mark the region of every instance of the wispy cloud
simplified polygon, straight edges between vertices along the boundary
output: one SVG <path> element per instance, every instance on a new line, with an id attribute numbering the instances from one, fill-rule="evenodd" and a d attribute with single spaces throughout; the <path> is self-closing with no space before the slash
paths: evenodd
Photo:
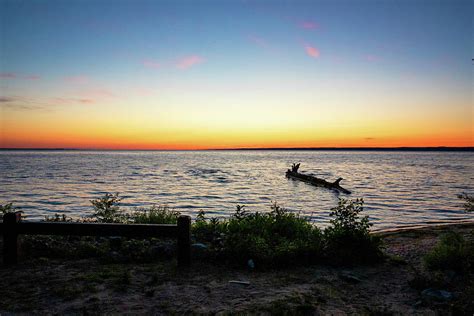
<path id="1" fill-rule="evenodd" d="M 160 68 L 161 67 L 161 63 L 158 62 L 150 59 L 145 59 L 147 60 L 143 60 L 142 63 L 145 67 L 156 69 Z"/>
<path id="2" fill-rule="evenodd" d="M 13 79 L 17 78 L 17 75 L 13 73 L 0 73 L 0 78 L 7 79 Z"/>
<path id="3" fill-rule="evenodd" d="M 267 48 L 268 47 L 268 43 L 263 39 L 259 37 L 254 35 L 251 35 L 248 37 L 250 41 L 261 47 Z"/>
<path id="4" fill-rule="evenodd" d="M 195 66 L 195 65 L 203 63 L 205 60 L 205 59 L 197 55 L 191 55 L 181 59 L 177 62 L 176 67 L 183 70 Z"/>
<path id="5" fill-rule="evenodd" d="M 66 77 L 63 79 L 67 82 L 75 84 L 85 84 L 89 83 L 90 80 L 89 77 L 88 77 L 84 75 L 78 75 L 76 76 L 72 76 Z"/>
<path id="6" fill-rule="evenodd" d="M 0 103 L 5 103 L 12 102 L 16 99 L 14 99 L 10 97 L 0 97 Z"/>
<path id="7" fill-rule="evenodd" d="M 156 91 L 149 88 L 141 87 L 139 87 L 135 89 L 135 94 L 146 97 L 154 95 L 156 92 Z"/>
<path id="8" fill-rule="evenodd" d="M 57 97 L 59 98 L 53 98 L 53 102 L 57 103 L 66 104 L 76 103 L 85 104 L 90 104 L 95 103 L 95 100 L 91 99 L 83 98 L 63 98 Z"/>
<path id="9" fill-rule="evenodd" d="M 40 78 L 40 76 L 36 75 L 28 75 L 24 77 L 24 79 L 31 80 L 39 80 Z"/>
<path id="10" fill-rule="evenodd" d="M 381 60 L 383 59 L 379 56 L 371 54 L 369 54 L 365 56 L 366 61 L 371 62 L 376 62 Z"/>
<path id="11" fill-rule="evenodd" d="M 15 73 L 0 73 L 0 79 L 17 79 L 32 80 L 36 80 L 40 79 L 40 76 L 36 75 L 23 75 Z"/>
<path id="12" fill-rule="evenodd" d="M 320 53 L 319 49 L 308 44 L 305 44 L 305 48 L 307 55 L 313 58 L 318 58 L 320 57 Z"/>
<path id="13" fill-rule="evenodd" d="M 15 110 L 47 110 L 49 104 L 43 100 L 29 97 L 17 96 L 2 96 L 0 99 L 0 106 L 2 109 Z"/>
<path id="14" fill-rule="evenodd" d="M 308 30 L 316 30 L 320 29 L 320 25 L 317 23 L 310 21 L 302 21 L 298 23 L 299 27 Z"/>
<path id="15" fill-rule="evenodd" d="M 109 89 L 100 87 L 97 87 L 82 91 L 81 94 L 82 95 L 87 98 L 106 98 L 117 97 L 117 95 Z"/>
<path id="16" fill-rule="evenodd" d="M 71 84 L 71 94 L 80 97 L 76 100 L 83 100 L 82 103 L 92 103 L 91 100 L 93 100 L 105 98 L 116 97 L 117 95 L 109 89 L 102 83 L 97 81 L 90 77 L 85 75 L 79 75 L 75 76 L 63 77 L 64 81 Z"/>

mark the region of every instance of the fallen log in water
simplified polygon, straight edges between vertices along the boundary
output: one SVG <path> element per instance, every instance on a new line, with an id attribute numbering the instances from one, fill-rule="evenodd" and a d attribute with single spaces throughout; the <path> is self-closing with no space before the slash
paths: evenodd
<path id="1" fill-rule="evenodd" d="M 350 191 L 340 186 L 340 182 L 344 178 L 339 178 L 333 182 L 329 182 L 323 179 L 318 178 L 313 176 L 303 174 L 298 172 L 299 164 L 293 164 L 292 169 L 288 169 L 286 172 L 286 177 L 302 181 L 308 183 L 312 185 L 323 187 L 336 190 L 346 194 L 351 194 Z"/>

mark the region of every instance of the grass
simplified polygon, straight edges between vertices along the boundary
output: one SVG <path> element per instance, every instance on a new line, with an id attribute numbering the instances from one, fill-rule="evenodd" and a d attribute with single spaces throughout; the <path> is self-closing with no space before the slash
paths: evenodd
<path id="1" fill-rule="evenodd" d="M 448 232 L 440 237 L 440 240 L 436 246 L 428 253 L 424 256 L 423 260 L 426 267 L 431 270 L 453 270 L 460 273 L 466 273 L 470 271 L 474 271 L 474 242 L 470 241 L 471 242 L 466 241 L 462 235 L 454 232 Z"/>
<path id="2" fill-rule="evenodd" d="M 138 208 L 134 210 L 131 214 L 128 214 L 129 220 L 134 223 L 145 224 L 176 224 L 177 220 L 180 215 L 180 213 L 171 209 L 166 206 L 153 206 L 150 208 Z"/>

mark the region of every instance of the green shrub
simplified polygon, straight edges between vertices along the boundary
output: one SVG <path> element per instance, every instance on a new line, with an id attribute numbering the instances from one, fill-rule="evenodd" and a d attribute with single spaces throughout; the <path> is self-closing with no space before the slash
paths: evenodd
<path id="1" fill-rule="evenodd" d="M 339 199 L 338 205 L 331 210 L 330 216 L 334 217 L 330 222 L 331 225 L 324 230 L 325 250 L 326 255 L 330 262 L 336 264 L 346 264 L 374 262 L 382 258 L 381 243 L 381 238 L 370 234 L 370 228 L 371 224 L 367 216 L 360 217 L 359 215 L 363 210 L 363 199 L 356 199 L 355 201 L 343 199 Z"/>
<path id="2" fill-rule="evenodd" d="M 207 243 L 215 257 L 230 262 L 244 264 L 251 259 L 260 267 L 280 266 L 291 263 L 313 262 L 321 256 L 322 240 L 320 230 L 298 214 L 292 213 L 273 203 L 270 213 L 250 213 L 246 211 L 244 206 L 238 206 L 234 214 L 228 219 L 222 220 L 214 219 L 206 220 L 203 212 L 201 212 L 192 228 L 193 234 L 197 241 Z"/>
<path id="3" fill-rule="evenodd" d="M 160 207 L 162 206 L 153 206 L 150 208 L 139 208 L 135 209 L 132 213 L 128 214 L 128 218 L 131 222 L 135 223 L 146 224 L 176 224 L 177 220 L 180 215 L 180 212 L 174 211 L 170 209 L 166 206 Z"/>
<path id="4" fill-rule="evenodd" d="M 458 272 L 466 272 L 470 270 L 474 267 L 474 247 L 473 242 L 467 242 L 461 234 L 451 231 L 441 236 L 437 245 L 428 253 L 423 258 L 425 266 L 431 270 L 454 270 Z"/>
<path id="5" fill-rule="evenodd" d="M 107 223 L 126 222 L 126 217 L 120 209 L 119 204 L 122 199 L 123 198 L 119 198 L 119 193 L 114 194 L 106 193 L 104 197 L 89 201 L 93 204 L 94 212 L 91 217 L 95 218 L 98 222 Z"/>

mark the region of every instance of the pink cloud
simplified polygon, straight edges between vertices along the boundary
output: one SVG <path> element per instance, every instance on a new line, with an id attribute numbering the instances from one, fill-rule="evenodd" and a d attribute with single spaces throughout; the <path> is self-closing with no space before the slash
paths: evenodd
<path id="1" fill-rule="evenodd" d="M 84 90 L 79 93 L 84 96 L 86 98 L 90 97 L 93 98 L 104 98 L 116 97 L 116 94 L 109 90 L 105 88 L 97 87 L 91 87 L 91 89 Z"/>
<path id="2" fill-rule="evenodd" d="M 369 54 L 370 55 L 366 55 L 365 59 L 370 62 L 376 62 L 381 60 L 381 57 L 375 55 Z"/>
<path id="3" fill-rule="evenodd" d="M 306 52 L 310 57 L 315 58 L 319 58 L 320 56 L 320 51 L 315 47 L 309 46 L 311 45 L 306 44 L 305 47 Z"/>
<path id="4" fill-rule="evenodd" d="M 183 70 L 191 67 L 195 65 L 203 63 L 205 60 L 205 59 L 197 55 L 192 55 L 183 58 L 177 62 L 176 66 L 180 69 L 184 69 Z"/>
<path id="5" fill-rule="evenodd" d="M 74 76 L 66 77 L 65 80 L 66 81 L 70 83 L 77 84 L 85 84 L 89 82 L 89 78 L 87 76 L 81 75 L 77 75 L 79 76 Z"/>
<path id="6" fill-rule="evenodd" d="M 145 59 L 142 63 L 145 67 L 157 69 L 161 67 L 161 64 L 155 61 L 148 59 L 146 61 Z"/>
<path id="7" fill-rule="evenodd" d="M 316 30 L 320 28 L 320 25 L 317 23 L 309 21 L 303 21 L 299 23 L 299 26 L 304 29 L 311 30 Z"/>
<path id="8" fill-rule="evenodd" d="M 27 75 L 29 76 L 25 76 L 24 79 L 31 80 L 36 80 L 40 79 L 40 76 L 36 75 Z"/>

